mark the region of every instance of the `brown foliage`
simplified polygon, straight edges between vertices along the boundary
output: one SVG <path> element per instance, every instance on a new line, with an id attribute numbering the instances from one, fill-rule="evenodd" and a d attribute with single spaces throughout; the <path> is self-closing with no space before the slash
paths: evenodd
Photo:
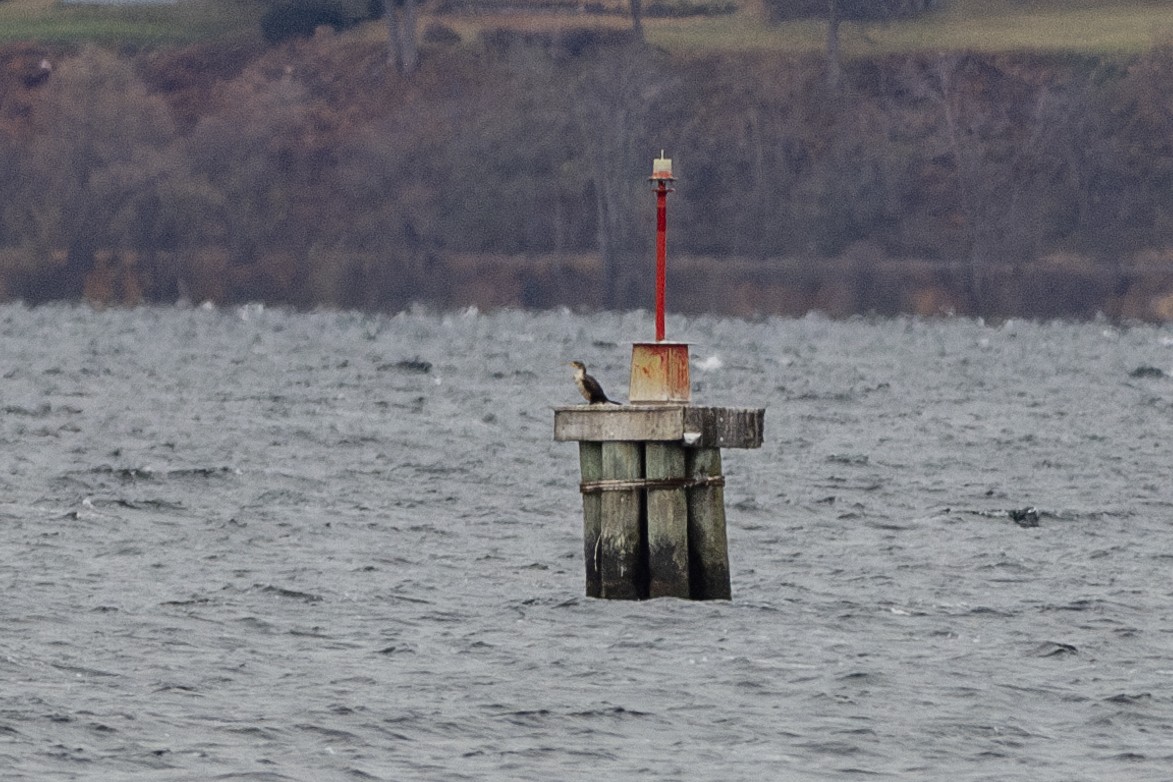
<path id="1" fill-rule="evenodd" d="M 675 159 L 680 183 L 672 199 L 672 254 L 739 259 L 737 280 L 724 284 L 726 262 L 714 259 L 710 280 L 677 295 L 680 306 L 754 312 L 820 307 L 833 312 L 1086 312 L 1097 307 L 1160 316 L 1165 288 L 1144 285 L 1122 262 L 1144 251 L 1164 259 L 1173 242 L 1173 108 L 1167 86 L 1173 78 L 1173 46 L 1157 47 L 1133 61 L 966 55 L 892 57 L 847 64 L 839 90 L 827 90 L 822 59 L 760 54 L 672 59 L 621 36 L 573 47 L 559 37 L 428 49 L 410 80 L 387 67 L 383 44 L 360 35 L 325 33 L 258 52 L 238 44 L 205 44 L 124 57 L 94 47 L 56 57 L 48 77 L 0 82 L 0 282 L 5 293 L 33 300 L 83 296 L 109 303 L 187 298 L 394 309 L 416 301 L 544 306 L 567 301 L 628 307 L 648 301 L 652 208 L 644 171 L 662 147 Z M 1038 283 L 1055 273 L 1040 258 L 1077 257 L 1082 289 Z M 17 76 L 41 65 L 37 48 L 0 49 L 0 68 Z M 600 267 L 582 268 L 583 257 L 602 258 Z M 1124 306 L 1131 290 L 1147 304 Z M 712 305 L 716 289 L 733 299 Z"/>

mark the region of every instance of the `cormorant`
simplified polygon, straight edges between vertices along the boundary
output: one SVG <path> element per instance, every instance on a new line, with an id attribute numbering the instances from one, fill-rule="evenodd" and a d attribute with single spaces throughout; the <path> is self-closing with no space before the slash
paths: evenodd
<path id="1" fill-rule="evenodd" d="M 580 392 L 589 404 L 601 404 L 606 403 L 619 405 L 620 403 L 609 399 L 598 381 L 586 372 L 586 365 L 579 361 L 574 361 L 569 364 L 574 368 L 575 382 Z"/>

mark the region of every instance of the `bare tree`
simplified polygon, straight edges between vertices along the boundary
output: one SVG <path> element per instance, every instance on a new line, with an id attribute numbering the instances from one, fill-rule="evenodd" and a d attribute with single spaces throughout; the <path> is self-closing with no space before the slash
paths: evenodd
<path id="1" fill-rule="evenodd" d="M 833 91 L 838 90 L 841 74 L 839 28 L 841 19 L 839 0 L 828 0 L 828 21 L 826 54 L 827 58 L 827 79 L 829 88 Z"/>
<path id="2" fill-rule="evenodd" d="M 158 239 L 168 218 L 166 192 L 180 168 L 166 152 L 176 132 L 165 102 L 149 92 L 128 62 L 98 47 L 87 46 L 56 69 L 33 116 L 34 138 L 17 165 L 10 203 L 4 211 L 0 233 L 19 238 L 25 255 L 36 260 L 59 258 L 34 270 L 26 295 L 33 300 L 80 293 L 84 277 L 92 268 L 96 251 L 139 246 Z"/>
<path id="3" fill-rule="evenodd" d="M 597 221 L 597 240 L 602 263 L 604 306 L 608 308 L 631 306 L 638 302 L 631 291 L 641 279 L 643 267 L 636 261 L 639 245 L 637 199 L 647 181 L 640 176 L 652 161 L 641 157 L 640 141 L 645 136 L 653 98 L 668 86 L 666 79 L 657 73 L 648 50 L 642 46 L 628 46 L 603 59 L 587 71 L 581 91 L 578 122 L 585 141 L 595 196 Z"/>
<path id="4" fill-rule="evenodd" d="M 950 160 L 961 226 L 967 249 L 965 284 L 967 300 L 974 313 L 985 314 L 989 304 L 986 287 L 990 264 L 1018 263 L 1036 257 L 1052 224 L 1047 211 L 1062 207 L 1065 200 L 1078 198 L 1064 182 L 1069 179 L 1069 141 L 1063 136 L 1088 107 L 1078 92 L 1068 94 L 1049 87 L 1029 87 L 1021 83 L 1009 83 L 1013 77 L 993 71 L 963 54 L 940 55 L 929 67 L 921 85 L 913 88 L 939 106 L 941 122 L 935 140 L 935 154 Z M 982 100 L 981 95 L 999 88 L 1027 91 L 1022 101 Z M 1017 104 L 1031 107 L 1026 120 L 1009 116 Z"/>
<path id="5" fill-rule="evenodd" d="M 386 12 L 389 31 L 389 61 L 401 74 L 410 75 L 418 66 L 418 52 L 417 29 L 419 0 L 389 0 Z"/>
<path id="6" fill-rule="evenodd" d="M 632 20 L 632 30 L 638 40 L 644 41 L 644 33 L 642 23 L 643 10 L 642 9 L 642 0 L 630 0 L 630 4 Z"/>

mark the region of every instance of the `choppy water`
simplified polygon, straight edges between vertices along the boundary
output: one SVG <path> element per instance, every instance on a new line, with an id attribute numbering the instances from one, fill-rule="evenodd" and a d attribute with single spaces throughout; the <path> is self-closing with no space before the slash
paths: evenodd
<path id="1" fill-rule="evenodd" d="M 768 408 L 764 449 L 725 452 L 733 603 L 595 601 L 584 598 L 576 447 L 552 441 L 552 407 L 577 401 L 565 361 L 580 357 L 621 397 L 631 341 L 652 335 L 648 316 L 519 313 L 375 316 L 198 309 L 110 310 L 0 307 L 3 468 L 0 472 L 0 766 L 4 780 L 553 780 L 638 779 L 1164 780 L 1173 768 L 1173 379 L 1137 368 L 1173 369 L 1173 329 L 1102 324 L 982 324 L 971 321 L 669 320 L 669 336 L 694 342 L 696 402 Z M 1006 512 L 1035 505 L 1039 526 L 1023 529 Z"/>

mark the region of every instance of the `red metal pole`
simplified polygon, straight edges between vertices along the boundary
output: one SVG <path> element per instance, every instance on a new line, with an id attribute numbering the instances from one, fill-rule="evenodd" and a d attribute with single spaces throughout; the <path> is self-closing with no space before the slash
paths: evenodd
<path id="1" fill-rule="evenodd" d="M 665 180 L 660 180 L 656 191 L 657 195 L 656 290 L 656 341 L 665 341 L 666 259 L 666 199 L 669 189 Z"/>

